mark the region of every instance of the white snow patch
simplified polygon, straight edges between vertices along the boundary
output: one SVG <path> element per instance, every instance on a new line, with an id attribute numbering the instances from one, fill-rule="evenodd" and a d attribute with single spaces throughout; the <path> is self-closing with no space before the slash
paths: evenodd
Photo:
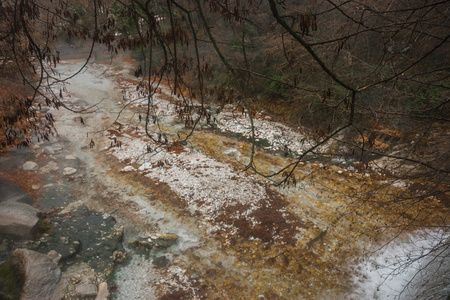
<path id="1" fill-rule="evenodd" d="M 450 279 L 447 272 L 450 268 L 448 242 L 450 234 L 441 230 L 435 231 L 422 231 L 407 235 L 405 239 L 399 240 L 395 240 L 372 255 L 365 261 L 356 266 L 356 271 L 358 274 L 354 277 L 354 281 L 356 288 L 349 299 L 378 299 L 382 300 L 389 299 L 399 300 L 416 299 L 425 299 L 424 294 L 432 291 L 429 285 L 438 284 L 437 281 L 444 280 L 444 284 L 438 292 L 443 300 L 450 292 Z M 424 281 L 430 278 L 431 275 L 431 280 L 425 285 Z M 438 251 L 429 252 L 438 247 Z M 439 274 L 444 274 L 443 279 Z"/>

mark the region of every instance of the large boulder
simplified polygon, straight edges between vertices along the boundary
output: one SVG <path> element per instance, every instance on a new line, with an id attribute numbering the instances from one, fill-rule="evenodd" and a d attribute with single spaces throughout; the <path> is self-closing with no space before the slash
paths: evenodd
<path id="1" fill-rule="evenodd" d="M 8 202 L 10 201 L 0 203 L 0 236 L 16 237 L 21 238 L 26 238 L 31 236 L 37 229 L 39 224 L 39 220 L 40 212 L 39 210 L 27 204 L 18 202 Z"/>
<path id="2" fill-rule="evenodd" d="M 20 300 L 34 300 L 38 299 L 55 300 L 60 300 L 64 295 L 65 290 L 67 286 L 67 282 L 64 278 L 60 269 L 49 256 L 33 251 L 25 249 L 16 249 L 13 253 L 11 259 L 11 264 L 18 272 L 23 280 L 23 286 Z"/>
<path id="3" fill-rule="evenodd" d="M 6 201 L 11 202 L 19 202 L 28 204 L 32 204 L 33 200 L 31 196 L 27 193 L 22 190 L 14 183 L 8 180 L 0 178 L 0 202 Z"/>

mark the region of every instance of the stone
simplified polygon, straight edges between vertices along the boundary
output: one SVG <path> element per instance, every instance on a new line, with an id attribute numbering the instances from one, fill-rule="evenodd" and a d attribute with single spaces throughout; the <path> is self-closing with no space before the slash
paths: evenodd
<path id="1" fill-rule="evenodd" d="M 75 295 L 80 298 L 83 299 L 95 299 L 95 298 L 97 295 L 96 285 L 94 284 L 78 284 L 75 290 Z"/>
<path id="2" fill-rule="evenodd" d="M 8 180 L 7 180 L 0 178 L 0 202 L 6 201 L 11 202 L 18 202 L 27 204 L 31 204 L 33 203 L 33 199 L 29 194 L 22 190 L 14 183 Z"/>
<path id="3" fill-rule="evenodd" d="M 175 234 L 169 233 L 159 233 L 150 237 L 149 242 L 153 243 L 156 247 L 163 248 L 167 248 L 174 244 L 178 238 L 179 237 Z"/>
<path id="4" fill-rule="evenodd" d="M 46 255 L 50 257 L 55 264 L 59 264 L 58 263 L 60 260 L 62 256 L 62 255 L 55 251 L 56 250 L 52 250 Z"/>
<path id="5" fill-rule="evenodd" d="M 72 155 L 68 155 L 64 158 L 67 160 L 74 160 L 78 159 L 76 156 Z"/>
<path id="6" fill-rule="evenodd" d="M 78 171 L 75 168 L 67 167 L 65 168 L 64 169 L 64 175 L 72 175 Z"/>
<path id="7" fill-rule="evenodd" d="M 45 174 L 43 173 L 48 173 L 54 171 L 58 171 L 59 169 L 58 164 L 54 161 L 50 161 L 44 166 L 40 169 L 40 173 Z"/>
<path id="8" fill-rule="evenodd" d="M 98 287 L 98 291 L 97 296 L 95 299 L 96 300 L 106 300 L 110 297 L 109 296 L 108 286 L 106 282 L 102 282 Z"/>
<path id="9" fill-rule="evenodd" d="M 125 250 L 118 250 L 113 252 L 113 258 L 114 262 L 119 263 L 123 263 L 125 260 L 127 256 L 127 254 Z"/>
<path id="10" fill-rule="evenodd" d="M 48 154 L 49 155 L 53 155 L 55 153 L 54 149 L 50 146 L 48 146 L 44 148 L 44 153 Z"/>
<path id="11" fill-rule="evenodd" d="M 52 147 L 54 151 L 59 151 L 63 149 L 63 147 L 59 144 L 53 144 Z"/>
<path id="12" fill-rule="evenodd" d="M 234 148 L 230 148 L 226 149 L 223 153 L 226 155 L 236 157 L 240 156 L 240 154 L 238 150 Z"/>
<path id="13" fill-rule="evenodd" d="M 18 202 L 2 202 L 0 205 L 0 235 L 13 236 L 13 237 L 26 238 L 30 237 L 38 228 L 40 212 L 39 210 L 27 204 Z"/>
<path id="14" fill-rule="evenodd" d="M 145 240 L 135 240 L 130 242 L 129 245 L 132 248 L 139 248 L 152 249 L 154 245 L 150 242 Z"/>
<path id="15" fill-rule="evenodd" d="M 42 187 L 39 185 L 32 185 L 32 189 L 34 190 L 38 190 Z"/>
<path id="16" fill-rule="evenodd" d="M 20 300 L 27 300 L 44 299 L 51 300 L 60 300 L 63 296 L 68 283 L 64 278 L 60 269 L 48 256 L 37 252 L 25 249 L 16 249 L 11 256 L 11 264 L 16 270 L 17 268 L 19 274 L 22 274 L 24 283 Z"/>
<path id="17" fill-rule="evenodd" d="M 28 171 L 37 171 L 39 168 L 38 164 L 34 162 L 30 161 L 28 161 L 22 166 L 23 170 Z"/>
<path id="18" fill-rule="evenodd" d="M 137 170 L 132 166 L 127 166 L 123 168 L 122 168 L 120 172 L 129 172 Z"/>
<path id="19" fill-rule="evenodd" d="M 162 256 L 154 258 L 152 262 L 153 264 L 154 265 L 158 267 L 165 267 L 170 263 L 169 258 L 168 260 L 166 256 Z"/>

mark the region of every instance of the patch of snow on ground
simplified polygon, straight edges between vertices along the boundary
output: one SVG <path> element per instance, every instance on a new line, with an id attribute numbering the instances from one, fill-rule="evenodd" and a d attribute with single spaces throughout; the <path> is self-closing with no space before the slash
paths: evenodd
<path id="1" fill-rule="evenodd" d="M 201 152 L 194 149 L 187 149 L 183 152 L 177 154 L 168 152 L 163 147 L 151 153 L 145 153 L 146 143 L 140 139 L 135 138 L 124 141 L 122 148 L 113 148 L 109 151 L 120 160 L 131 159 L 131 164 L 140 164 L 139 170 L 147 176 L 168 184 L 173 191 L 186 201 L 191 213 L 200 212 L 208 220 L 214 220 L 228 206 L 237 204 L 250 205 L 243 215 L 247 215 L 259 208 L 259 202 L 266 197 L 265 187 L 257 180 L 233 169 L 229 166 L 208 157 Z M 209 230 L 216 231 L 218 227 L 212 226 Z M 159 161 L 161 165 L 157 166 Z"/>
<path id="2" fill-rule="evenodd" d="M 260 139 L 265 139 L 272 145 L 268 148 L 272 150 L 283 150 L 287 146 L 292 151 L 298 154 L 301 154 L 313 145 L 311 141 L 307 139 L 302 135 L 289 127 L 279 123 L 262 119 L 257 119 L 253 119 L 255 130 L 255 138 Z M 226 131 L 241 134 L 247 138 L 250 138 L 252 133 L 250 120 L 244 116 L 234 115 L 231 112 L 225 111 L 221 113 L 218 128 L 222 131 Z"/>
<path id="3" fill-rule="evenodd" d="M 450 292 L 450 280 L 448 273 L 450 268 L 448 242 L 450 234 L 439 229 L 439 231 L 423 231 L 408 235 L 405 241 L 395 240 L 372 255 L 364 262 L 357 266 L 358 274 L 354 279 L 356 289 L 349 299 L 378 299 L 382 300 L 389 299 L 399 300 L 420 299 L 445 299 Z M 430 282 L 423 282 L 424 278 L 431 278 Z M 432 251 L 433 247 L 438 251 Z M 436 291 L 432 289 L 438 287 Z"/>
<path id="4" fill-rule="evenodd" d="M 253 118 L 255 134 L 255 139 L 266 139 L 271 145 L 266 149 L 277 150 L 283 150 L 287 147 L 296 154 L 300 155 L 315 144 L 313 141 L 305 138 L 305 136 L 289 127 L 280 123 L 260 118 Z M 252 134 L 250 118 L 245 114 L 236 113 L 233 106 L 228 105 L 218 115 L 213 115 L 215 120 L 217 120 L 217 128 L 222 131 L 239 134 L 250 139 Z M 177 114 L 176 109 L 176 105 L 162 98 L 159 94 L 155 94 L 152 98 L 152 102 L 154 106 L 156 113 L 159 117 L 170 117 L 174 118 Z M 147 105 L 148 101 L 146 97 L 143 97 L 141 91 L 136 91 L 133 85 L 129 83 L 122 83 L 122 87 L 124 88 L 124 92 L 134 105 Z M 172 95 L 170 90 L 166 87 L 161 85 L 158 88 L 160 92 L 177 100 L 181 100 L 181 98 Z M 191 116 L 195 119 L 197 115 Z"/>

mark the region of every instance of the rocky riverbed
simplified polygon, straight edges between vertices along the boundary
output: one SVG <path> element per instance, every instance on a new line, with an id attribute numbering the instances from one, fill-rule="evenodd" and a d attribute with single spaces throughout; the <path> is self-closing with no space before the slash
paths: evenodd
<path id="1" fill-rule="evenodd" d="M 394 220 L 408 222 L 408 216 L 396 216 L 391 210 L 361 202 L 361 196 L 377 187 L 381 192 L 388 179 L 375 169 L 362 170 L 348 161 L 329 163 L 305 160 L 295 173 L 298 182 L 280 188 L 274 187 L 271 180 L 242 169 L 248 162 L 251 151 L 249 123 L 244 114 L 235 114 L 232 107 L 226 107 L 216 116 L 216 126 L 201 125 L 187 143 L 169 147 L 154 143 L 144 134 L 141 115 L 145 115 L 146 102 L 136 90 L 136 82 L 128 75 L 132 66 L 122 62 L 118 65 L 90 64 L 71 80 L 64 95 L 66 105 L 79 113 L 62 110 L 50 110 L 56 120 L 57 135 L 45 142 L 36 140 L 33 148 L 11 149 L 0 156 L 1 197 L 0 214 L 17 216 L 16 220 L 1 223 L 0 262 L 26 254 L 15 249 L 27 249 L 27 258 L 39 252 L 58 275 L 58 294 L 64 284 L 64 298 L 126 299 L 360 299 L 374 293 L 358 289 L 362 276 L 360 264 L 364 253 L 389 239 L 391 232 L 381 237 L 377 228 Z M 310 145 L 299 130 L 273 121 L 267 115 L 256 116 L 257 125 L 255 163 L 262 172 L 270 173 L 292 161 L 284 152 L 285 146 L 299 154 Z M 177 100 L 163 86 L 159 93 L 152 99 L 159 122 L 150 127 L 151 135 L 173 141 L 189 132 L 177 118 Z M 82 66 L 82 62 L 66 61 L 57 68 L 64 78 Z M 396 192 L 405 192 L 407 185 L 395 180 L 390 184 Z M 430 215 L 422 224 L 433 224 Z"/>

